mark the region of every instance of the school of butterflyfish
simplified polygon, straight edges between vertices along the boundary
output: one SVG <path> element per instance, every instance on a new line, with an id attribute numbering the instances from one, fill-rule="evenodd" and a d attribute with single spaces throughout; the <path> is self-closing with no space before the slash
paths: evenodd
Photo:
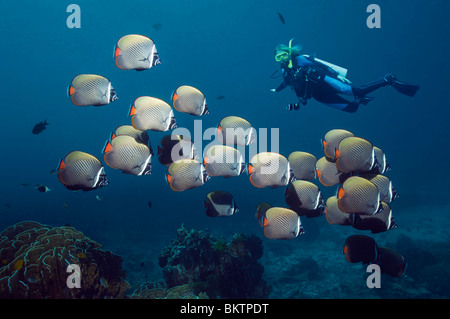
<path id="1" fill-rule="evenodd" d="M 376 233 L 384 232 L 397 227 L 389 204 L 398 196 L 391 181 L 385 174 L 390 168 L 382 149 L 344 129 L 333 129 L 327 132 L 321 140 L 324 156 L 318 159 L 312 154 L 302 151 L 294 151 L 286 157 L 276 152 L 262 152 L 255 154 L 246 164 L 241 150 L 256 141 L 256 131 L 249 121 L 239 116 L 231 115 L 220 120 L 215 131 L 218 144 L 208 147 L 200 159 L 194 144 L 188 136 L 167 133 L 161 140 L 157 148 L 158 162 L 167 167 L 166 182 L 173 191 L 180 192 L 200 187 L 210 179 L 219 177 L 232 178 L 247 172 L 250 183 L 257 188 L 274 188 L 285 187 L 285 196 L 286 207 L 273 207 L 270 203 L 262 202 L 256 208 L 256 218 L 263 231 L 264 236 L 270 239 L 293 239 L 304 233 L 301 217 L 313 218 L 323 216 L 329 224 L 347 226 Z M 195 116 L 202 116 L 210 113 L 205 96 L 199 89 L 188 85 L 182 85 L 173 90 L 170 103 L 151 96 L 139 96 L 132 102 L 128 114 L 131 124 L 119 126 L 110 136 L 103 149 L 103 160 L 110 168 L 120 170 L 124 173 L 138 176 L 151 174 L 153 150 L 150 144 L 149 131 L 167 132 L 177 127 L 174 110 Z M 104 167 L 99 159 L 90 154 L 75 149 L 60 160 L 58 168 L 58 179 L 68 190 L 94 190 L 109 184 Z M 155 44 L 151 39 L 145 36 L 132 34 L 123 36 L 117 41 L 114 52 L 115 65 L 120 69 L 141 71 L 149 69 L 161 63 Z M 80 74 L 74 77 L 68 89 L 68 94 L 72 103 L 77 106 L 103 106 L 118 100 L 118 96 L 110 81 L 101 75 L 91 74 Z M 393 274 L 402 274 L 404 267 L 403 257 L 394 251 L 380 248 L 367 236 L 355 235 L 347 240 L 343 251 L 349 262 L 380 262 L 381 255 L 386 269 L 394 268 Z M 234 197 L 227 191 L 218 190 L 209 193 L 204 200 L 205 214 L 210 217 L 225 217 L 234 215 L 238 210 Z M 313 181 L 318 181 L 319 185 L 337 188 L 336 194 L 325 200 L 319 188 Z M 371 253 L 370 258 L 365 256 L 369 249 Z"/>

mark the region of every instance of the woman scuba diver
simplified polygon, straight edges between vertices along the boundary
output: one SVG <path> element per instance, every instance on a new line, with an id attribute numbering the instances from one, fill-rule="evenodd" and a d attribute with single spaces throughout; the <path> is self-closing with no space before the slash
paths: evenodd
<path id="1" fill-rule="evenodd" d="M 346 78 L 347 70 L 309 55 L 300 55 L 301 46 L 292 46 L 293 39 L 291 39 L 288 46 L 281 44 L 277 45 L 275 52 L 275 60 L 281 63 L 283 82 L 275 89 L 270 90 L 274 92 L 278 92 L 289 86 L 294 90 L 301 104 L 306 105 L 308 99 L 313 98 L 322 103 L 340 110 L 351 113 L 356 112 L 360 104 L 367 105 L 373 98 L 366 95 L 382 87 L 389 85 L 393 87 L 400 93 L 413 97 L 420 87 L 398 81 L 393 75 L 389 74 L 383 78 L 361 86 L 355 86 Z M 299 103 L 288 105 L 287 110 L 299 109 Z M 348 96 L 352 99 L 350 101 L 341 95 Z"/>

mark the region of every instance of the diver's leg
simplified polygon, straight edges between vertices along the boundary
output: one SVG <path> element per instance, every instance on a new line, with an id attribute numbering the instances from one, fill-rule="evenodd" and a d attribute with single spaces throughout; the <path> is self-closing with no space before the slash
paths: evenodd
<path id="1" fill-rule="evenodd" d="M 354 95 L 359 97 L 363 97 L 372 92 L 382 87 L 389 85 L 393 87 L 399 92 L 406 95 L 413 97 L 419 89 L 419 86 L 405 83 L 397 80 L 394 75 L 388 74 L 383 78 L 378 80 L 358 87 L 352 87 Z"/>
<path id="2" fill-rule="evenodd" d="M 350 95 L 348 96 L 353 96 L 356 94 L 354 94 L 352 86 L 349 84 L 334 78 L 328 76 L 324 76 L 323 80 L 328 86 L 330 88 L 335 92 L 339 94 Z"/>
<path id="3" fill-rule="evenodd" d="M 356 112 L 361 102 L 360 100 L 350 101 L 346 99 L 335 93 L 328 91 L 329 92 L 325 91 L 321 92 L 316 92 L 313 97 L 319 102 L 327 105 L 336 109 L 351 113 Z"/>
<path id="4" fill-rule="evenodd" d="M 358 87 L 356 87 L 352 86 L 352 90 L 354 95 L 357 96 L 362 97 L 378 89 L 386 86 L 390 84 L 389 83 L 386 79 L 387 78 L 383 78 L 378 80 L 377 80 Z"/>

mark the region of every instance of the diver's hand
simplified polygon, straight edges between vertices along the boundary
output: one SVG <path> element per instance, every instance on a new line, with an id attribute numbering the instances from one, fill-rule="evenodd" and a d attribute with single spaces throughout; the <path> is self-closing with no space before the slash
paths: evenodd
<path id="1" fill-rule="evenodd" d="M 342 75 L 338 75 L 337 78 L 343 82 L 349 84 L 351 84 L 351 81 L 343 76 Z"/>
<path id="2" fill-rule="evenodd" d="M 273 88 L 268 91 L 272 92 L 276 92 L 276 89 Z"/>

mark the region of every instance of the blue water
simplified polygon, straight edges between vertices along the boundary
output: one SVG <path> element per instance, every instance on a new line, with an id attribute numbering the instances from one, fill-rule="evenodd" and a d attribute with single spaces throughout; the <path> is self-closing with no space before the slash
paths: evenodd
<path id="1" fill-rule="evenodd" d="M 138 96 L 149 95 L 168 101 L 174 89 L 185 84 L 199 88 L 206 96 L 210 114 L 198 118 L 174 111 L 178 124 L 193 131 L 194 120 L 199 120 L 204 130 L 216 126 L 223 117 L 233 115 L 244 117 L 257 128 L 279 128 L 279 152 L 287 157 L 291 151 L 307 151 L 321 158 L 320 140 L 329 129 L 344 128 L 384 149 L 392 168 L 388 174 L 401 196 L 392 206 L 399 230 L 415 241 L 423 240 L 423 233 L 431 241 L 448 243 L 448 201 L 450 175 L 447 165 L 450 155 L 448 144 L 450 114 L 447 96 L 450 70 L 448 62 L 450 28 L 447 21 L 450 4 L 447 0 L 424 1 L 420 0 L 375 1 L 381 8 L 381 29 L 368 29 L 366 8 L 372 1 L 282 0 L 278 1 L 234 0 L 96 1 L 76 0 L 81 9 L 81 29 L 69 29 L 66 25 L 68 1 L 42 1 L 11 1 L 3 3 L 0 24 L 2 43 L 1 58 L 2 136 L 0 182 L 0 229 L 24 220 L 32 220 L 55 226 L 69 224 L 124 258 L 124 266 L 134 285 L 146 279 L 158 281 L 157 255 L 176 235 L 176 230 L 183 223 L 189 228 L 208 229 L 218 236 L 227 236 L 237 232 L 258 235 L 273 258 L 290 256 L 282 246 L 295 248 L 301 245 L 314 257 L 315 243 L 333 241 L 327 230 L 341 231 L 323 220 L 304 220 L 306 235 L 289 242 L 274 243 L 264 237 L 254 216 L 256 205 L 264 200 L 278 206 L 284 206 L 284 189 L 257 189 L 251 185 L 246 175 L 230 179 L 214 178 L 202 187 L 178 193 L 171 190 L 163 178 L 167 170 L 154 157 L 152 175 L 141 177 L 126 175 L 105 165 L 110 185 L 92 192 L 72 192 L 64 188 L 51 171 L 66 154 L 73 150 L 81 150 L 93 154 L 103 161 L 102 149 L 111 132 L 118 126 L 130 123 L 129 106 Z M 297 101 L 293 91 L 288 89 L 276 94 L 268 90 L 278 86 L 281 78 L 271 79 L 271 74 L 280 67 L 272 56 L 278 43 L 286 43 L 294 36 L 296 44 L 303 44 L 303 52 L 347 68 L 349 78 L 356 84 L 364 84 L 392 72 L 401 80 L 421 85 L 421 89 L 414 98 L 403 96 L 391 88 L 383 88 L 373 93 L 376 99 L 353 114 L 338 111 L 312 100 L 298 112 L 286 112 L 285 105 Z M 121 36 L 132 33 L 146 35 L 155 41 L 162 64 L 143 72 L 119 70 L 114 64 L 113 55 L 114 44 Z M 65 94 L 74 75 L 94 72 L 110 79 L 119 97 L 118 101 L 102 107 L 76 107 Z M 211 219 L 203 212 L 203 197 L 212 190 L 228 190 L 235 195 L 241 212 L 229 218 Z M 31 135 L 33 125 L 45 119 L 51 124 L 40 135 Z M 154 150 L 165 133 L 148 132 Z M 375 236 L 381 242 L 388 242 L 398 229 Z M 52 191 L 40 194 L 34 184 L 45 184 Z M 143 261 L 154 266 L 147 273 L 137 266 Z M 336 190 L 322 187 L 325 199 Z M 282 24 L 276 12 L 284 16 L 286 23 Z M 441 291 L 433 297 L 450 297 Z M 103 195 L 104 201 L 97 201 L 95 195 Z M 345 228 L 345 234 L 360 233 Z M 274 266 L 265 268 L 269 279 L 271 270 Z M 152 27 L 157 22 L 162 26 L 157 30 Z M 344 297 L 361 297 L 347 293 Z"/>

